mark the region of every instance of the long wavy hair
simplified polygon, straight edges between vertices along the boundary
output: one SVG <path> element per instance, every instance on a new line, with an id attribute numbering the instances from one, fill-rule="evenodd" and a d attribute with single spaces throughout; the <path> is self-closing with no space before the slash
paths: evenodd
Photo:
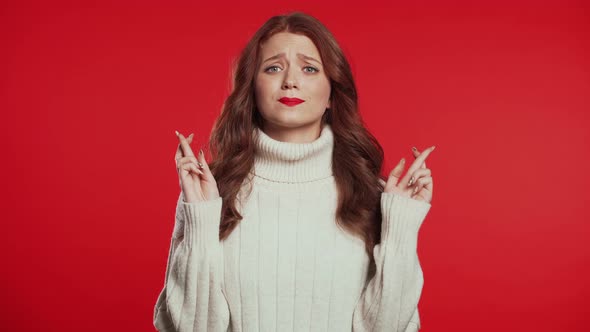
<path id="1" fill-rule="evenodd" d="M 209 140 L 209 148 L 212 158 L 210 168 L 216 180 L 223 203 L 219 234 L 220 240 L 226 239 L 243 218 L 235 204 L 242 185 L 253 167 L 255 150 L 253 135 L 256 128 L 262 128 L 262 118 L 257 109 L 254 90 L 256 74 L 260 68 L 261 58 L 260 46 L 273 35 L 280 32 L 287 32 L 304 35 L 311 39 L 318 49 L 331 85 L 330 108 L 326 109 L 321 121 L 321 125 L 330 124 L 334 135 L 333 164 L 333 173 L 337 186 L 339 199 L 336 214 L 337 222 L 346 230 L 364 240 L 367 253 L 372 260 L 373 247 L 380 241 L 381 225 L 380 195 L 384 189 L 384 181 L 380 174 L 383 161 L 383 150 L 377 140 L 365 127 L 358 111 L 357 91 L 350 67 L 340 47 L 331 33 L 320 21 L 309 15 L 299 12 L 293 12 L 288 14 L 272 17 L 257 31 L 244 48 L 239 57 L 233 73 L 233 89 L 223 105 L 221 114 L 215 121 Z"/>

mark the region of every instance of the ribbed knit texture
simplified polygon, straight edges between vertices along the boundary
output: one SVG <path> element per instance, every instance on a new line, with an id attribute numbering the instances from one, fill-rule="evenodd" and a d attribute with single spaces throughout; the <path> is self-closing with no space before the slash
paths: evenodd
<path id="1" fill-rule="evenodd" d="M 176 211 L 176 219 L 169 253 L 164 287 L 158 297 L 154 310 L 154 326 L 160 331 L 418 331 L 420 324 L 418 306 L 423 284 L 423 277 L 416 250 L 419 229 L 430 208 L 430 204 L 391 193 L 382 193 L 381 206 L 383 217 L 381 243 L 373 249 L 377 272 L 369 276 L 369 260 L 362 239 L 345 231 L 336 224 L 337 189 L 332 172 L 332 157 L 334 138 L 330 126 L 326 124 L 317 139 L 309 143 L 289 143 L 276 141 L 259 130 L 255 133 L 256 151 L 252 180 L 253 190 L 244 203 L 241 212 L 244 218 L 226 240 L 219 242 L 218 231 L 221 215 L 221 198 L 207 202 L 185 203 L 180 195 Z"/>

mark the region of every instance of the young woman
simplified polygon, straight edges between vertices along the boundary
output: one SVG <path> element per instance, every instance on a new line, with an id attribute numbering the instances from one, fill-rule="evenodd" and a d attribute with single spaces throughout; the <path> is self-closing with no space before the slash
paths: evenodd
<path id="1" fill-rule="evenodd" d="M 257 31 L 241 54 L 234 76 L 234 88 L 213 128 L 209 143 L 213 161 L 209 165 L 201 149 L 197 155 L 191 149 L 192 134 L 187 138 L 177 132 L 180 143 L 175 155 L 181 190 L 178 202 L 164 285 L 154 309 L 154 325 L 160 331 L 417 331 L 420 327 L 418 304 L 423 285 L 423 275 L 417 254 L 417 241 L 419 229 L 431 206 L 433 181 L 425 160 L 435 147 L 413 152 L 415 159 L 403 177 L 404 159 L 393 169 L 387 180 L 380 178 L 384 150 L 364 126 L 357 109 L 357 93 L 349 65 L 336 41 L 324 25 L 309 15 L 296 12 L 288 15 L 272 17 Z"/>

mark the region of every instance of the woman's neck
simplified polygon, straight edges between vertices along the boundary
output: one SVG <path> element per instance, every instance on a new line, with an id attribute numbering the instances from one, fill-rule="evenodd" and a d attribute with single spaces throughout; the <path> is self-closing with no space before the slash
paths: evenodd
<path id="1" fill-rule="evenodd" d="M 268 136 L 274 140 L 287 143 L 310 143 L 314 141 L 319 138 L 322 129 L 321 122 L 317 122 L 306 126 L 296 127 L 295 128 L 281 127 L 274 126 L 273 124 L 267 122 L 260 129 Z"/>
<path id="2" fill-rule="evenodd" d="M 274 139 L 257 127 L 254 135 L 255 147 L 255 160 L 253 173 L 257 176 L 273 182 L 296 183 L 309 182 L 327 178 L 332 176 L 332 157 L 334 141 L 333 133 L 329 124 L 325 124 L 321 130 L 318 137 L 313 141 L 302 143 L 285 142 Z"/>

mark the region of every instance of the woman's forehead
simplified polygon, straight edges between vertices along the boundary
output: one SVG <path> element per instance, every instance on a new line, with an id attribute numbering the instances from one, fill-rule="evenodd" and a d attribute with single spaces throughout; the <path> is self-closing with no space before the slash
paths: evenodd
<path id="1" fill-rule="evenodd" d="M 265 58 L 277 56 L 290 56 L 290 54 L 297 55 L 301 54 L 301 55 L 314 58 L 319 59 L 319 52 L 313 41 L 304 35 L 282 32 L 272 36 L 261 45 L 261 52 Z"/>

